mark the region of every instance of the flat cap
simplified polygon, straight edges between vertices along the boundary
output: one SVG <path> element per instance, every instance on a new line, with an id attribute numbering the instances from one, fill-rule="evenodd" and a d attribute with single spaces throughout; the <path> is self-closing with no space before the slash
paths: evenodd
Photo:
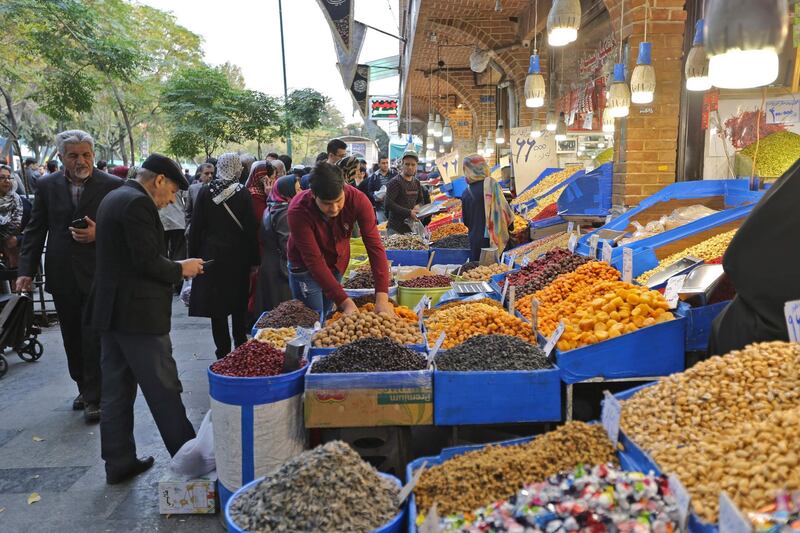
<path id="1" fill-rule="evenodd" d="M 188 190 L 189 184 L 183 173 L 181 166 L 176 162 L 168 157 L 157 153 L 153 153 L 142 163 L 141 168 L 149 170 L 157 174 L 162 174 L 167 178 L 177 183 L 181 190 Z"/>

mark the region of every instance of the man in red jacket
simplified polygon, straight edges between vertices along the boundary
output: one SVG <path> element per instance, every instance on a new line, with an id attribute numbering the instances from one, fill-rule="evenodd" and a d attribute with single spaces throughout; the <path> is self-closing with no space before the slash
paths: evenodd
<path id="1" fill-rule="evenodd" d="M 320 162 L 311 173 L 311 188 L 296 195 L 288 209 L 288 219 L 290 234 L 287 249 L 290 285 L 294 297 L 322 314 L 329 312 L 334 303 L 347 314 L 357 312 L 357 307 L 341 286 L 341 278 L 348 265 L 350 256 L 350 241 L 355 223 L 359 226 L 368 255 L 375 283 L 376 297 L 376 312 L 387 312 L 393 315 L 393 308 L 388 299 L 389 269 L 385 251 L 377 228 L 375 214 L 370 200 L 360 191 L 345 183 L 340 168 L 325 162 Z"/>

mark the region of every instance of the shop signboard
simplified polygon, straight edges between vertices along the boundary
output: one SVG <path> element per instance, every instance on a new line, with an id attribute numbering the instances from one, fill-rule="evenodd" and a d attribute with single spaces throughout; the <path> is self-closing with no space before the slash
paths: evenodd
<path id="1" fill-rule="evenodd" d="M 511 162 L 517 191 L 522 191 L 536 179 L 545 169 L 557 166 L 558 162 L 554 132 L 546 131 L 540 136 L 535 138 L 530 137 L 531 127 L 522 127 L 510 129 Z"/>
<path id="2" fill-rule="evenodd" d="M 399 108 L 399 100 L 397 97 L 371 96 L 369 102 L 369 119 L 374 120 L 397 120 L 399 116 L 398 112 Z"/>
<path id="3" fill-rule="evenodd" d="M 436 159 L 436 166 L 444 182 L 449 184 L 454 179 L 462 175 L 460 155 L 457 150 Z"/>

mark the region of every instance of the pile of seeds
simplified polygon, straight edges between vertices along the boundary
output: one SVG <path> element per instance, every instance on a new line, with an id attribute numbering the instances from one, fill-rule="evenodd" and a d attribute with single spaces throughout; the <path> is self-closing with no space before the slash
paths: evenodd
<path id="1" fill-rule="evenodd" d="M 365 295 L 353 298 L 353 301 L 357 307 L 361 308 L 362 307 L 369 303 L 374 305 L 376 298 L 374 293 Z M 393 299 L 389 297 L 389 301 L 393 306 L 397 307 L 397 302 Z"/>
<path id="2" fill-rule="evenodd" d="M 315 361 L 311 369 L 311 373 L 341 373 L 364 372 L 386 372 L 423 370 L 427 368 L 427 363 L 424 355 L 413 351 L 387 338 L 364 338 L 340 347 L 331 354 Z"/>
<path id="3" fill-rule="evenodd" d="M 505 335 L 478 335 L 467 340 L 461 344 L 440 354 L 436 358 L 437 369 L 444 371 L 497 371 L 520 370 L 536 370 L 550 368 L 551 365 L 541 348 L 516 337 Z"/>
<path id="4" fill-rule="evenodd" d="M 426 319 L 443 311 L 464 305 L 479 304 L 483 304 L 498 308 L 499 309 L 503 309 L 503 305 L 497 300 L 490 298 L 481 298 L 473 300 L 457 300 L 445 303 L 424 311 L 424 316 Z"/>
<path id="5" fill-rule="evenodd" d="M 386 250 L 426 250 L 428 245 L 418 236 L 414 234 L 396 234 L 388 237 L 384 238 L 383 243 Z"/>
<path id="6" fill-rule="evenodd" d="M 295 327 L 311 327 L 320 320 L 319 314 L 306 306 L 299 300 L 292 300 L 283 302 L 260 318 L 256 324 L 256 328 L 272 328 Z"/>
<path id="7" fill-rule="evenodd" d="M 212 364 L 210 368 L 215 374 L 234 377 L 260 377 L 275 376 L 281 373 L 284 365 L 285 354 L 281 351 L 267 343 L 252 340 L 241 345 L 225 357 Z"/>
<path id="8" fill-rule="evenodd" d="M 423 340 L 418 325 L 398 316 L 391 316 L 386 313 L 377 313 L 365 311 L 344 316 L 332 323 L 328 324 L 313 337 L 313 346 L 327 348 L 338 347 L 366 337 L 388 337 L 401 344 L 421 344 Z"/>
<path id="9" fill-rule="evenodd" d="M 371 270 L 360 270 L 357 271 L 342 284 L 345 289 L 373 289 L 375 284 Z"/>
<path id="10" fill-rule="evenodd" d="M 504 264 L 492 264 L 490 265 L 479 266 L 476 268 L 472 269 L 465 273 L 462 271 L 461 279 L 468 281 L 489 281 L 492 276 L 506 272 L 511 268 Z"/>
<path id="11" fill-rule="evenodd" d="M 231 517 L 238 527 L 251 533 L 268 533 L 289 531 L 331 533 L 372 531 L 388 523 L 398 512 L 397 502 L 399 489 L 392 481 L 379 476 L 378 472 L 342 441 L 334 441 L 301 454 L 285 463 L 250 490 L 242 494 L 233 501 L 230 509 Z"/>
<path id="12" fill-rule="evenodd" d="M 399 286 L 409 288 L 439 288 L 450 287 L 452 280 L 449 276 L 437 275 L 431 275 L 427 276 L 423 276 L 399 282 Z"/>
<path id="13" fill-rule="evenodd" d="M 431 246 L 433 248 L 456 249 L 470 249 L 469 236 L 466 234 L 454 234 L 435 241 Z"/>
<path id="14" fill-rule="evenodd" d="M 426 514 L 435 501 L 440 515 L 444 516 L 456 513 L 469 512 L 514 494 L 526 483 L 544 480 L 550 476 L 582 464 L 617 463 L 613 447 L 601 424 L 590 425 L 583 422 L 571 421 L 551 432 L 540 435 L 528 443 L 510 446 L 491 446 L 465 453 L 426 470 L 422 475 L 414 491 L 418 509 Z"/>

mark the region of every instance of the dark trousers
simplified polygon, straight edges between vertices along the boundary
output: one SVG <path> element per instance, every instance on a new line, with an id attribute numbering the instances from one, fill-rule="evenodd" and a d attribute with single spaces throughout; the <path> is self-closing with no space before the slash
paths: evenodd
<path id="1" fill-rule="evenodd" d="M 83 317 L 88 298 L 77 287 L 71 291 L 61 291 L 53 293 L 54 304 L 56 309 L 67 359 L 70 376 L 75 382 L 86 403 L 99 404 L 101 395 L 100 338 L 99 333 L 84 324 Z"/>
<path id="2" fill-rule="evenodd" d="M 141 389 L 167 450 L 173 456 L 189 440 L 195 437 L 195 432 L 187 417 L 181 398 L 182 386 L 179 379 L 176 364 L 172 356 L 172 345 L 168 334 L 162 335 L 130 334 L 107 332 L 102 335 L 102 364 L 104 393 L 101 406 L 101 451 L 107 470 L 122 469 L 134 462 L 136 458 L 136 447 L 134 439 L 134 405 L 138 384 Z"/>
<path id="3" fill-rule="evenodd" d="M 213 338 L 216 348 L 216 356 L 218 360 L 231 352 L 231 337 L 228 325 L 228 316 L 211 317 L 212 333 Z M 248 313 L 243 312 L 231 314 L 233 339 L 234 345 L 237 347 L 246 342 L 249 322 Z"/>
<path id="4" fill-rule="evenodd" d="M 165 247 L 166 245 L 165 255 L 170 259 L 176 261 L 186 259 L 186 249 L 187 247 L 185 231 L 184 229 L 178 229 L 174 230 L 165 230 Z"/>

